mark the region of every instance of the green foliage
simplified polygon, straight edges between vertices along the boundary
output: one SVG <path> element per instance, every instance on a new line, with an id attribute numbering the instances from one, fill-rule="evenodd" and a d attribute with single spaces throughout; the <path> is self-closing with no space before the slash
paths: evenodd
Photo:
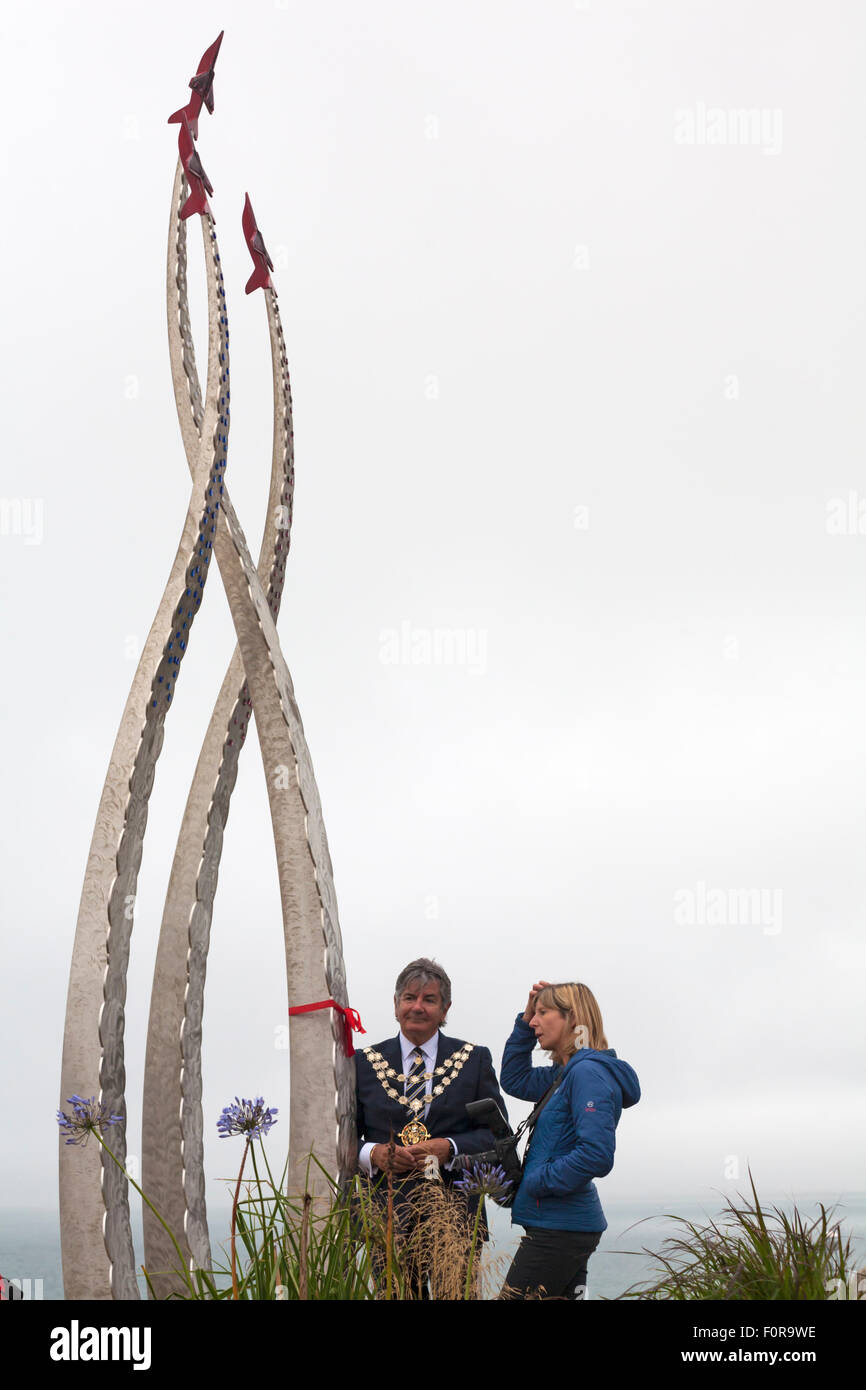
<path id="1" fill-rule="evenodd" d="M 238 1212 L 239 1233 L 248 1258 L 239 1296 L 247 1299 L 324 1300 L 366 1300 L 372 1297 L 370 1250 L 372 1243 L 365 1238 L 364 1211 L 369 1200 L 356 1179 L 349 1192 L 341 1192 L 331 1184 L 331 1199 L 325 1211 L 315 1209 L 309 1192 L 300 1201 L 289 1199 L 273 1181 L 262 1182 L 256 1173 L 256 1185 Z"/>
<path id="2" fill-rule="evenodd" d="M 346 1188 L 340 1188 L 313 1157 L 308 1168 L 306 1187 L 326 1188 L 324 1197 L 314 1200 L 307 1191 L 301 1199 L 285 1195 L 286 1168 L 275 1183 L 263 1146 L 258 1160 L 252 1146 L 255 1179 L 246 1184 L 246 1194 L 235 1209 L 237 1298 L 242 1300 L 329 1301 L 411 1301 L 419 1296 L 417 1269 L 427 1270 L 432 1300 L 478 1300 L 481 1296 L 478 1216 L 470 1220 L 465 1201 L 448 1194 L 439 1182 L 421 1183 L 413 1197 L 417 1216 L 408 1235 L 400 1230 L 390 1190 L 374 1199 L 368 1183 L 356 1176 Z M 192 1298 L 234 1298 L 229 1264 L 203 1277 L 205 1284 Z M 310 1184 L 311 1166 L 318 1169 L 316 1184 Z M 264 1162 L 265 1174 L 259 1171 L 258 1162 Z"/>
<path id="3" fill-rule="evenodd" d="M 832 1223 L 832 1212 L 819 1205 L 820 1215 L 810 1222 L 795 1207 L 790 1215 L 777 1206 L 766 1212 L 760 1205 L 753 1178 L 749 1171 L 752 1199 L 737 1193 L 739 1205 L 728 1199 L 723 1213 L 704 1227 L 674 1216 L 683 1233 L 666 1239 L 660 1252 L 643 1251 L 656 1259 L 658 1278 L 631 1288 L 621 1297 L 647 1300 L 778 1301 L 825 1300 L 834 1280 L 846 1281 L 853 1268 L 850 1237 L 843 1243 L 839 1223 Z"/>
<path id="4" fill-rule="evenodd" d="M 346 1191 L 338 1188 L 313 1158 L 327 1184 L 328 1197 L 324 1203 L 315 1202 L 308 1191 L 301 1199 L 288 1197 L 284 1190 L 285 1168 L 279 1183 L 274 1181 L 263 1146 L 260 1150 L 267 1174 L 260 1174 L 253 1146 L 254 1181 L 247 1184 L 246 1195 L 237 1205 L 238 1299 L 258 1301 L 291 1300 L 340 1301 L 371 1300 L 375 1295 L 372 1253 L 383 1236 L 380 1219 L 367 1192 L 357 1178 Z M 205 1292 L 204 1297 L 233 1298 L 229 1264 L 214 1272 L 215 1291 Z M 394 1289 L 401 1287 L 397 1278 Z"/>
<path id="5" fill-rule="evenodd" d="M 407 1236 L 396 1218 L 390 1177 L 381 1198 L 374 1198 L 368 1184 L 357 1176 L 344 1188 L 335 1183 L 312 1155 L 308 1165 L 305 1187 L 310 1188 L 310 1165 L 318 1167 L 320 1197 L 314 1198 L 307 1189 L 299 1200 L 284 1193 L 287 1165 L 276 1184 L 260 1137 L 258 1143 L 267 1178 L 258 1171 L 255 1136 L 249 1127 L 236 1185 L 232 1214 L 230 1262 L 211 1270 L 189 1269 L 176 1236 L 150 1200 L 103 1139 L 98 1115 L 94 1120 L 92 1109 L 86 1112 L 87 1126 L 163 1227 L 172 1242 L 178 1261 L 171 1273 L 178 1275 L 186 1290 L 169 1296 L 183 1300 L 313 1301 L 410 1300 L 419 1296 L 418 1269 L 429 1275 L 431 1299 L 480 1299 L 479 1213 L 470 1221 L 464 1199 L 446 1193 L 440 1181 L 421 1182 L 413 1198 L 418 1217 Z M 244 1167 L 248 1153 L 252 1159 L 255 1180 L 247 1182 L 245 1197 L 240 1197 Z M 156 1271 L 141 1267 L 151 1296 L 157 1297 L 153 1281 Z M 84 1127 L 84 1120 L 62 1116 L 68 1129 Z M 227 1106 L 224 1117 L 237 1109 Z"/>

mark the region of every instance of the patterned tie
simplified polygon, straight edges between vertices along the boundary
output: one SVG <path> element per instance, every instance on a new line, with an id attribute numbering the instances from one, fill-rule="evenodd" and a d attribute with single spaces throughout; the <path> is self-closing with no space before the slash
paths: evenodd
<path id="1" fill-rule="evenodd" d="M 412 1065 L 408 1074 L 405 1086 L 405 1093 L 408 1103 L 408 1108 L 414 1118 L 422 1118 L 426 1101 L 427 1079 L 425 1075 L 426 1066 L 424 1057 L 420 1048 L 416 1048 L 412 1056 Z"/>

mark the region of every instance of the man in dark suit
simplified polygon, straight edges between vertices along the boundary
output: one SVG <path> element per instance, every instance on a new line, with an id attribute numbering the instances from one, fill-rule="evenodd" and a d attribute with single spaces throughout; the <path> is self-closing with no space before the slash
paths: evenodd
<path id="1" fill-rule="evenodd" d="M 453 1184 L 464 1169 L 454 1159 L 494 1148 L 491 1130 L 472 1121 L 465 1111 L 466 1102 L 490 1098 L 505 1112 L 489 1049 L 446 1036 L 441 1031 L 451 1004 L 451 983 L 445 971 L 432 960 L 421 958 L 410 963 L 397 978 L 394 1001 L 395 1014 L 401 1029 L 396 1037 L 357 1053 L 357 1105 L 360 1170 L 374 1181 L 374 1194 L 382 1201 L 388 1186 L 385 1177 L 390 1167 L 395 1210 L 404 1237 L 418 1225 L 419 1185 L 426 1186 L 425 1173 L 430 1155 L 437 1160 L 446 1194 L 453 1199 Z M 420 1296 L 426 1296 L 426 1269 L 418 1272 Z M 473 1219 L 477 1203 L 470 1200 L 469 1215 Z M 482 1238 L 486 1238 L 486 1227 L 482 1219 Z"/>

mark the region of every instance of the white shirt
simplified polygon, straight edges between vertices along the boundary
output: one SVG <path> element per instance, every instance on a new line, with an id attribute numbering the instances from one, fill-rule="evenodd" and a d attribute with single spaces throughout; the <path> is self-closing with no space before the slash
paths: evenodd
<path id="1" fill-rule="evenodd" d="M 423 1055 L 426 1072 L 434 1072 L 437 1062 L 440 1035 L 438 1030 L 432 1037 L 422 1044 L 412 1043 L 400 1030 L 399 1037 L 402 1056 L 402 1072 L 406 1077 L 410 1073 L 415 1053 L 419 1049 Z M 373 1176 L 373 1165 L 369 1156 L 375 1144 L 367 1142 L 361 1147 L 358 1157 L 359 1166 L 362 1172 L 371 1177 Z M 457 1154 L 456 1142 L 449 1138 L 453 1156 Z M 432 1101 L 424 1106 L 423 1115 L 426 1120 Z M 406 1085 L 404 1082 L 404 1094 Z"/>

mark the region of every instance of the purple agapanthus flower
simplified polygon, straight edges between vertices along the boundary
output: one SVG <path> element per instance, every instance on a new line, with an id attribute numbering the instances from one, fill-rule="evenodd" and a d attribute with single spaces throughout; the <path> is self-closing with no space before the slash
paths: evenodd
<path id="1" fill-rule="evenodd" d="M 489 1197 L 496 1201 L 507 1195 L 508 1190 L 512 1185 L 512 1180 L 508 1179 L 502 1166 L 483 1162 L 477 1162 L 467 1169 L 454 1185 L 468 1197 Z"/>
<path id="2" fill-rule="evenodd" d="M 236 1097 L 234 1104 L 224 1108 L 217 1124 L 220 1137 L 230 1137 L 236 1135 L 242 1135 L 250 1140 L 263 1138 L 276 1122 L 277 1108 L 265 1108 L 263 1098 L 259 1097 L 254 1100 Z"/>
<path id="3" fill-rule="evenodd" d="M 75 1095 L 66 1099 L 67 1103 L 73 1107 L 70 1114 L 60 1111 L 56 1114 L 61 1131 L 67 1133 L 66 1143 L 85 1145 L 92 1131 L 101 1135 L 107 1127 L 122 1122 L 123 1116 L 110 1114 L 106 1105 L 95 1097 L 87 1099 Z"/>

